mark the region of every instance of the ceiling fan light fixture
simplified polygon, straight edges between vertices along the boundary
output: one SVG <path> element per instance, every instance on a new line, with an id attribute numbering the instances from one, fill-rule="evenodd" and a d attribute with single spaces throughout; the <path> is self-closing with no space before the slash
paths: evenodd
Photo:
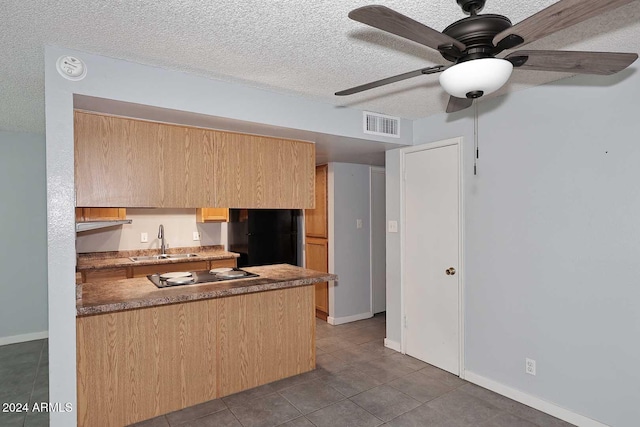
<path id="1" fill-rule="evenodd" d="M 489 94 L 499 89 L 508 81 L 513 69 L 513 64 L 505 59 L 493 58 L 480 58 L 459 63 L 450 67 L 441 74 L 439 79 L 442 87 L 451 95 L 458 98 L 476 98 L 480 96 Z"/>

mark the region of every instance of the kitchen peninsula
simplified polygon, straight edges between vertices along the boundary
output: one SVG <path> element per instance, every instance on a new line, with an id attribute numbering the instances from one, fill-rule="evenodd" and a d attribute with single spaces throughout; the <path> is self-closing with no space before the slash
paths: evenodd
<path id="1" fill-rule="evenodd" d="M 162 288 L 158 288 L 145 277 L 78 284 L 77 300 L 78 426 L 126 425 L 311 370 L 315 368 L 315 322 L 314 283 L 338 279 L 333 275 L 284 264 L 244 268 L 249 272 L 260 276 L 236 280 Z"/>

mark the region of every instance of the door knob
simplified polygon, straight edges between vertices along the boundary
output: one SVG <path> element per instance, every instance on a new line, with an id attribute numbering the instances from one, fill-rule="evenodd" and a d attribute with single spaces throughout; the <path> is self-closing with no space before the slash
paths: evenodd
<path id="1" fill-rule="evenodd" d="M 451 267 L 447 269 L 446 268 L 445 273 L 448 275 L 455 275 L 456 271 L 454 267 Z"/>

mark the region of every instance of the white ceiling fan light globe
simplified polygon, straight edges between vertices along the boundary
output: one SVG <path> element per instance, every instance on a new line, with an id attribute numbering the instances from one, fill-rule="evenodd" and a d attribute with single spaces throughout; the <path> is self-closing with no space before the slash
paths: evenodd
<path id="1" fill-rule="evenodd" d="M 464 62 L 451 66 L 442 73 L 439 78 L 441 86 L 451 95 L 458 98 L 466 98 L 468 92 L 482 91 L 482 95 L 486 95 L 496 91 L 504 85 L 509 79 L 513 69 L 513 64 L 505 59 L 493 58 L 482 58 Z"/>

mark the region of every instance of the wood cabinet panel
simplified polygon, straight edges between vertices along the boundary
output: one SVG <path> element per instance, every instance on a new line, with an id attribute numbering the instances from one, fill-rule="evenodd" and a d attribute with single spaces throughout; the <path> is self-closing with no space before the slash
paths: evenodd
<path id="1" fill-rule="evenodd" d="M 223 396 L 271 382 L 275 380 L 305 372 L 315 368 L 315 322 L 313 308 L 313 288 L 309 286 L 242 295 L 219 299 L 218 314 L 219 363 L 218 378 L 218 395 Z"/>
<path id="2" fill-rule="evenodd" d="M 211 260 L 210 263 L 209 268 L 211 269 L 216 268 L 227 267 L 231 267 L 233 268 L 237 266 L 237 258 L 228 258 L 230 259 Z"/>
<path id="3" fill-rule="evenodd" d="M 235 208 L 309 208 L 314 206 L 314 177 L 315 145 L 303 142 L 224 132 L 217 132 L 216 137 L 216 151 L 214 157 L 215 164 L 216 200 L 214 205 Z"/>
<path id="4" fill-rule="evenodd" d="M 100 269 L 86 270 L 82 271 L 82 282 L 84 283 L 88 282 L 111 281 L 129 278 L 127 268 L 116 268 Z"/>
<path id="5" fill-rule="evenodd" d="M 325 239 L 307 237 L 305 245 L 306 267 L 307 268 L 323 272 L 328 272 L 328 241 Z M 317 310 L 327 315 L 329 306 L 328 297 L 328 282 L 324 282 L 315 284 L 315 306 Z M 324 316 L 326 321 L 326 316 Z"/>
<path id="6" fill-rule="evenodd" d="M 160 273 L 158 274 L 180 271 L 188 271 L 209 270 L 209 263 L 205 260 L 200 261 L 195 261 L 175 263 L 133 266 L 132 269 L 132 277 L 142 277 L 153 274 Z"/>
<path id="7" fill-rule="evenodd" d="M 313 286 L 293 288 L 125 311 L 77 318 L 77 352 L 78 426 L 123 426 L 286 377 L 315 369 L 315 323 L 313 307 Z"/>
<path id="8" fill-rule="evenodd" d="M 217 397 L 216 364 L 216 299 L 77 318 L 78 426 L 110 425 L 115 426 L 127 425 L 172 411 L 213 399 Z"/>
<path id="9" fill-rule="evenodd" d="M 118 220 L 122 220 L 126 219 L 126 208 L 101 208 L 90 207 L 86 208 L 76 208 L 76 222 L 87 221 L 101 221 Z"/>
<path id="10" fill-rule="evenodd" d="M 158 125 L 162 157 L 161 162 L 163 169 L 162 175 L 163 183 L 163 206 L 170 207 L 186 207 L 211 206 L 214 201 L 214 178 L 213 174 L 214 132 L 203 129 L 172 125 Z"/>
<path id="11" fill-rule="evenodd" d="M 74 116 L 76 205 L 80 207 L 105 207 L 120 206 L 135 207 L 162 206 L 162 179 L 161 153 L 158 138 L 159 124 L 135 120 L 85 113 L 76 111 Z"/>
<path id="12" fill-rule="evenodd" d="M 213 222 L 229 222 L 229 208 L 197 208 L 196 211 L 196 222 L 200 223 Z"/>
<path id="13" fill-rule="evenodd" d="M 311 237 L 328 238 L 328 206 L 327 195 L 328 173 L 328 165 L 316 166 L 315 173 L 315 208 L 305 210 L 305 231 L 306 235 Z"/>

